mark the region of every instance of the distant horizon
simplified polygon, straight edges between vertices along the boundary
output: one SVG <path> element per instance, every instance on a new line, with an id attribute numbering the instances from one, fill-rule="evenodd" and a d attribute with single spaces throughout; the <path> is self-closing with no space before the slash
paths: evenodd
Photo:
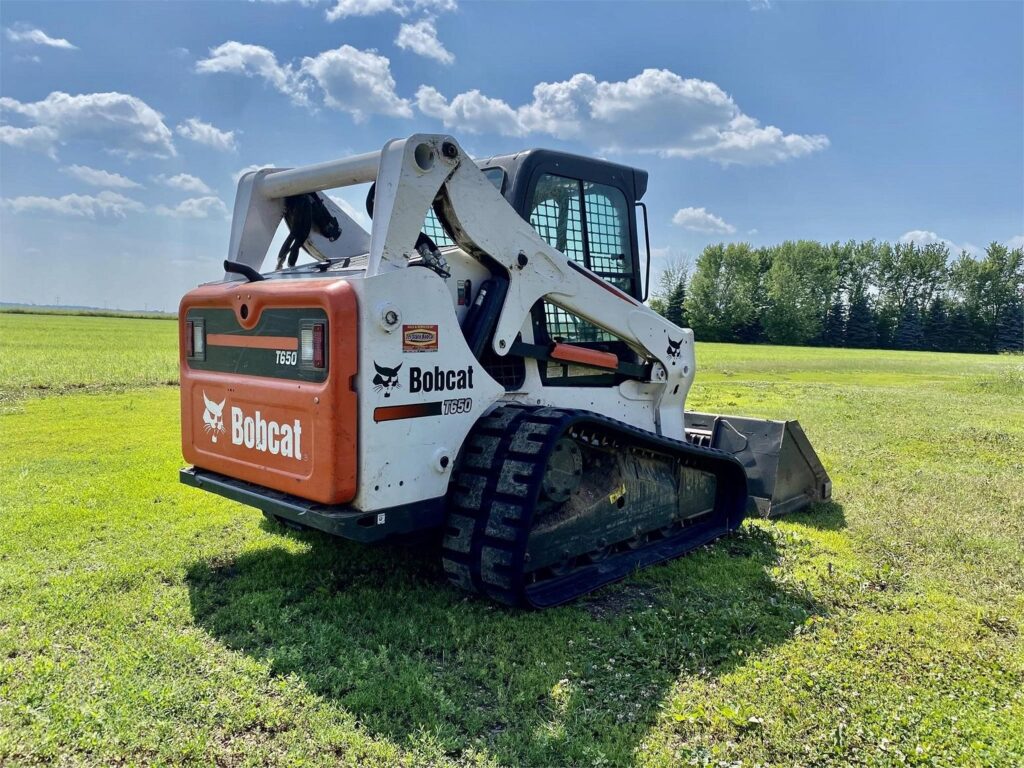
<path id="1" fill-rule="evenodd" d="M 104 307 L 75 304 L 45 304 L 34 302 L 0 301 L 0 309 L 38 309 L 61 310 L 77 310 L 97 312 L 111 312 L 141 314 L 168 315 L 177 317 L 177 310 L 170 311 L 155 309 L 115 307 L 103 306 Z"/>

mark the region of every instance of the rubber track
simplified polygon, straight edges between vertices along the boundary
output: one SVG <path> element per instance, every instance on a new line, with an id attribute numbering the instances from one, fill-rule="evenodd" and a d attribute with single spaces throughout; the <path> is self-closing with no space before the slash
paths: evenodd
<path id="1" fill-rule="evenodd" d="M 737 528 L 745 516 L 747 505 L 746 476 L 741 464 L 728 453 L 662 437 L 588 411 L 504 404 L 480 420 L 469 435 L 453 477 L 442 554 L 444 568 L 452 584 L 514 606 L 541 608 L 562 604 L 642 568 L 679 556 Z M 524 557 L 545 467 L 557 440 L 576 424 L 615 434 L 621 442 L 675 456 L 681 465 L 717 475 L 715 512 L 708 518 L 667 537 L 614 554 L 600 563 L 584 564 L 567 574 L 528 585 L 524 573 Z"/>

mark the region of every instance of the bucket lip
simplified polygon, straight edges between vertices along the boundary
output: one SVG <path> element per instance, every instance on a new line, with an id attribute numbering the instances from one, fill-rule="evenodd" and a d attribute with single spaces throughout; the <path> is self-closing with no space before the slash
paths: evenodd
<path id="1" fill-rule="evenodd" d="M 767 511 L 761 510 L 762 515 L 773 517 L 803 508 L 811 503 L 830 499 L 832 494 L 832 482 L 818 455 L 798 420 L 775 420 L 744 416 L 689 411 L 684 413 L 684 425 L 687 432 L 702 439 L 706 445 L 734 454 L 744 465 L 748 481 L 761 492 L 752 494 L 762 501 L 757 507 L 767 506 Z M 809 485 L 802 494 L 783 499 L 775 499 L 780 457 L 787 438 L 805 464 L 813 479 L 813 485 Z M 719 435 L 733 433 L 745 438 L 742 448 L 721 439 Z M 758 433 L 762 439 L 751 444 L 750 438 Z M 728 432 L 722 432 L 723 427 L 728 427 Z"/>

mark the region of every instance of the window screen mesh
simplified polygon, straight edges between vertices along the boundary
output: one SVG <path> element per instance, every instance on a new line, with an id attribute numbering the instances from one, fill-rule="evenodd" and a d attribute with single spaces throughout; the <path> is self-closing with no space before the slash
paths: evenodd
<path id="1" fill-rule="evenodd" d="M 585 191 L 585 205 L 590 263 L 589 268 L 607 279 L 614 278 L 630 280 L 632 276 L 629 264 L 626 257 L 629 251 L 627 234 L 628 218 L 625 208 L 625 199 L 619 190 L 599 185 L 586 183 L 584 187 Z"/>
<path id="2" fill-rule="evenodd" d="M 531 211 L 530 222 L 534 228 L 550 245 L 581 265 L 585 263 L 579 200 L 579 189 L 577 180 L 545 175 L 538 181 L 534 196 L 534 204 Z"/>
<path id="3" fill-rule="evenodd" d="M 433 209 L 429 209 L 425 218 L 423 228 L 423 232 L 431 238 L 438 248 L 450 246 L 454 245 L 454 241 L 449 238 L 436 216 Z"/>
<path id="4" fill-rule="evenodd" d="M 537 181 L 530 218 L 531 225 L 548 243 L 574 261 L 590 269 L 609 282 L 628 293 L 633 293 L 633 279 L 628 232 L 628 216 L 625 197 L 621 191 L 613 187 L 546 174 Z M 544 314 L 548 334 L 551 339 L 570 343 L 612 341 L 617 337 L 567 311 L 545 301 Z M 580 214 L 581 192 L 584 203 L 584 218 Z"/>

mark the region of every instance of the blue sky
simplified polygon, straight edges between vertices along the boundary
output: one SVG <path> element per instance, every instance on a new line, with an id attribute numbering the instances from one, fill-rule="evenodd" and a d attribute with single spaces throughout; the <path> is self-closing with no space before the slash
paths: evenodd
<path id="1" fill-rule="evenodd" d="M 991 240 L 1024 244 L 1024 2 L 809 3 L 527 3 L 442 0 L 313 0 L 270 2 L 21 3 L 5 0 L 0 10 L 0 300 L 171 310 L 190 286 L 218 277 L 227 246 L 236 175 L 248 166 L 305 164 L 378 148 L 389 138 L 419 131 L 449 131 L 478 156 L 538 146 L 599 155 L 650 170 L 649 204 L 657 265 L 672 257 L 695 257 L 708 242 L 743 240 L 760 245 L 788 239 L 940 239 L 975 252 Z M 359 192 L 340 196 L 361 208 Z"/>

